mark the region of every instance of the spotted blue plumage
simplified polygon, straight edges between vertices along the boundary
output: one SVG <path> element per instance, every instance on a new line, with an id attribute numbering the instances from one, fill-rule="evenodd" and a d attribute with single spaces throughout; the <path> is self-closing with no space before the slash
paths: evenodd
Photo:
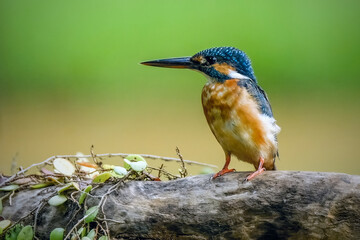
<path id="1" fill-rule="evenodd" d="M 273 117 L 273 114 L 271 106 L 268 98 L 264 90 L 251 79 L 245 79 L 238 81 L 238 86 L 245 88 L 250 95 L 254 98 L 257 103 L 262 114 L 264 114 L 270 117 Z"/>

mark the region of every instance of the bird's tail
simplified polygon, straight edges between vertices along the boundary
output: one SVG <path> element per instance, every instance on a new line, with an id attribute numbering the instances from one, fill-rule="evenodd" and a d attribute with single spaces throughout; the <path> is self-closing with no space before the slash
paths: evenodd
<path id="1" fill-rule="evenodd" d="M 274 153 L 273 164 L 273 168 L 271 169 L 267 169 L 270 170 L 277 170 L 275 162 L 276 162 L 276 158 L 278 158 L 280 160 L 279 154 L 278 150 L 275 155 Z"/>
<path id="2" fill-rule="evenodd" d="M 275 163 L 273 165 L 273 169 L 271 170 L 277 170 Z"/>

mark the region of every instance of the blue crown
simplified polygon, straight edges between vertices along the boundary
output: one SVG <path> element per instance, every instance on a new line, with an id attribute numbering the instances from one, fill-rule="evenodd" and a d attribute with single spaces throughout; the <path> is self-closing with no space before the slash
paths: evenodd
<path id="1" fill-rule="evenodd" d="M 256 78 L 252 67 L 251 62 L 247 55 L 242 51 L 236 48 L 232 47 L 215 47 L 217 48 L 212 48 L 201 51 L 193 56 L 191 59 L 196 59 L 200 57 L 204 58 L 207 62 L 206 67 L 199 65 L 198 69 L 213 78 L 223 81 L 230 78 L 228 76 L 223 74 L 217 71 L 214 68 L 208 67 L 216 63 L 220 64 L 225 63 L 233 68 L 239 73 L 251 79 L 256 82 Z"/>

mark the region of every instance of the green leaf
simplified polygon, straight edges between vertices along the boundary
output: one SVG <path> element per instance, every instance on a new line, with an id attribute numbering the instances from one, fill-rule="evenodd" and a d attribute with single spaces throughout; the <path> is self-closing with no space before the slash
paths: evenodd
<path id="1" fill-rule="evenodd" d="M 88 194 L 92 189 L 92 186 L 90 185 L 88 186 L 87 186 L 82 194 L 80 195 L 79 202 L 80 205 L 84 202 Z"/>
<path id="2" fill-rule="evenodd" d="M 114 165 L 104 164 L 103 163 L 102 168 L 105 170 L 112 170 L 115 166 Z"/>
<path id="3" fill-rule="evenodd" d="M 138 161 L 145 162 L 146 164 L 146 160 L 141 156 L 136 154 L 130 154 L 132 155 L 128 155 L 124 160 L 124 166 L 126 170 L 129 170 L 133 167 L 128 163 L 131 162 L 140 162 Z M 134 170 L 136 171 L 135 168 Z"/>
<path id="4" fill-rule="evenodd" d="M 0 188 L 0 191 L 13 191 L 18 189 L 19 187 L 19 185 L 13 184 L 14 185 L 10 185 Z"/>
<path id="5" fill-rule="evenodd" d="M 80 191 L 80 189 L 79 184 L 75 182 L 71 182 L 72 186 L 72 188 L 77 189 L 75 190 Z"/>
<path id="6" fill-rule="evenodd" d="M 57 195 L 49 199 L 48 203 L 50 204 L 48 205 L 54 206 L 58 206 L 62 204 L 67 201 L 67 200 L 66 196 L 62 195 Z"/>
<path id="7" fill-rule="evenodd" d="M 78 233 L 73 233 L 70 239 L 71 240 L 77 240 L 81 239 L 86 236 L 86 228 L 82 227 L 76 232 Z M 79 236 L 80 238 L 77 237 Z"/>
<path id="8" fill-rule="evenodd" d="M 129 167 L 138 172 L 140 172 L 146 169 L 147 165 L 147 162 L 145 161 L 141 161 L 133 162 L 126 159 L 124 159 L 125 163 L 127 163 Z"/>
<path id="9" fill-rule="evenodd" d="M 28 225 L 24 227 L 23 227 L 18 236 L 17 235 L 17 240 L 32 240 L 34 236 L 34 232 L 33 231 L 32 226 Z"/>
<path id="10" fill-rule="evenodd" d="M 102 236 L 97 240 L 109 240 L 107 236 Z"/>
<path id="11" fill-rule="evenodd" d="M 4 220 L 0 221 L 0 228 L 4 230 L 10 226 L 11 225 L 11 221 L 9 220 Z"/>
<path id="12" fill-rule="evenodd" d="M 87 235 L 88 238 L 92 240 L 95 238 L 96 233 L 94 229 L 92 229 Z"/>
<path id="13" fill-rule="evenodd" d="M 65 191 L 71 188 L 73 186 L 71 185 L 73 184 L 69 183 L 67 184 L 63 187 L 58 190 L 58 194 L 60 194 Z"/>
<path id="14" fill-rule="evenodd" d="M 43 183 L 36 184 L 29 186 L 33 189 L 38 189 L 43 188 L 54 184 L 50 182 L 45 182 Z"/>
<path id="15" fill-rule="evenodd" d="M 78 235 L 80 235 L 80 237 L 84 237 L 86 234 L 86 228 L 82 227 L 78 230 Z"/>
<path id="16" fill-rule="evenodd" d="M 111 171 L 112 177 L 117 178 L 122 178 L 125 176 L 123 175 L 119 175 L 113 171 Z"/>
<path id="17" fill-rule="evenodd" d="M 66 231 L 62 228 L 56 228 L 51 232 L 50 236 L 50 240 L 63 240 L 64 236 L 64 231 Z"/>
<path id="18" fill-rule="evenodd" d="M 109 172 L 105 172 L 101 174 L 100 174 L 96 177 L 93 179 L 93 183 L 103 183 L 111 177 L 113 175 Z"/>
<path id="19" fill-rule="evenodd" d="M 19 224 L 18 224 L 13 227 L 6 233 L 5 240 L 17 240 L 17 238 L 22 228 L 23 227 Z"/>
<path id="20" fill-rule="evenodd" d="M 91 239 L 87 237 L 84 237 L 80 240 L 91 240 Z"/>
<path id="21" fill-rule="evenodd" d="M 93 221 L 96 217 L 98 213 L 99 208 L 97 207 L 99 206 L 94 206 L 90 208 L 86 211 L 85 215 L 86 217 L 84 221 L 86 222 L 84 223 L 89 223 Z"/>
<path id="22" fill-rule="evenodd" d="M 72 182 L 65 185 L 65 186 L 58 190 L 59 195 L 60 194 L 65 191 L 71 189 L 75 189 L 79 191 L 80 190 L 79 187 L 78 183 Z"/>
<path id="23" fill-rule="evenodd" d="M 3 230 L 4 230 L 10 226 L 11 225 L 11 221 L 9 220 L 3 220 L 1 221 L 0 222 L 0 234 L 4 233 L 3 232 Z"/>

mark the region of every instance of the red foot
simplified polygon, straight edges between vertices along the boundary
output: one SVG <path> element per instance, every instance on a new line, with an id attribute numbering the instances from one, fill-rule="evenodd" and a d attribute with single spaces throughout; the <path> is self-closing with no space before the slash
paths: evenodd
<path id="1" fill-rule="evenodd" d="M 223 169 L 214 175 L 213 178 L 214 179 L 227 173 L 235 171 L 235 169 L 231 169 L 225 168 Z"/>
<path id="2" fill-rule="evenodd" d="M 258 175 L 259 175 L 263 172 L 267 170 L 265 168 L 261 168 L 261 169 L 254 172 L 248 176 L 248 177 L 244 180 L 249 181 Z"/>
<path id="3" fill-rule="evenodd" d="M 265 171 L 267 170 L 264 167 L 263 169 L 264 159 L 262 158 L 260 158 L 260 162 L 258 168 L 258 170 L 249 175 L 245 180 L 245 181 L 249 181 L 254 178 L 258 175 L 259 175 Z"/>

